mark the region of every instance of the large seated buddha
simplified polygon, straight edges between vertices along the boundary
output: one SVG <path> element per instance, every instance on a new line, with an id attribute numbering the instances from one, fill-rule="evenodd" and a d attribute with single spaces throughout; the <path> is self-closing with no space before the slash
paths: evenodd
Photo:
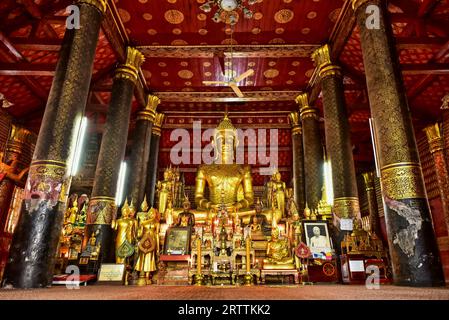
<path id="1" fill-rule="evenodd" d="M 209 211 L 214 212 L 220 205 L 224 204 L 228 209 L 232 213 L 238 212 L 240 217 L 244 212 L 248 212 L 254 201 L 251 172 L 251 167 L 247 165 L 236 164 L 234 160 L 235 151 L 238 144 L 237 131 L 226 114 L 223 119 L 215 130 L 212 143 L 214 147 L 215 153 L 214 163 L 201 165 L 198 169 L 196 178 L 195 195 L 195 201 L 198 211 Z M 195 215 L 201 219 L 197 213 Z"/>

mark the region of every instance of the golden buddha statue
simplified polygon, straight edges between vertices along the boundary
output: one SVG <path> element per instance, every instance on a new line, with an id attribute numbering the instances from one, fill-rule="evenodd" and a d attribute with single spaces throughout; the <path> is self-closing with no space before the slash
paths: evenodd
<path id="1" fill-rule="evenodd" d="M 267 184 L 269 189 L 268 188 L 268 193 L 270 201 L 271 207 L 275 216 L 276 222 L 277 224 L 280 220 L 285 214 L 285 199 L 286 185 L 281 179 L 281 173 L 276 169 L 272 176 L 269 184 Z"/>
<path id="2" fill-rule="evenodd" d="M 69 210 L 69 213 L 68 222 L 72 224 L 75 224 L 77 220 L 78 211 L 78 207 L 77 198 L 76 196 L 73 201 L 72 206 Z"/>
<path id="3" fill-rule="evenodd" d="M 288 239 L 279 239 L 279 228 L 272 229 L 272 237 L 267 247 L 267 258 L 263 260 L 264 264 L 263 269 L 295 269 L 295 265 L 293 257 L 291 255 L 288 242 Z"/>
<path id="4" fill-rule="evenodd" d="M 137 236 L 139 240 L 138 245 L 138 251 L 136 264 L 134 269 L 139 272 L 140 279 L 139 284 L 151 284 L 151 280 L 149 278 L 150 272 L 156 271 L 157 267 L 156 262 L 156 258 L 159 254 L 159 230 L 160 226 L 159 224 L 157 210 L 152 207 L 144 217 L 138 228 Z"/>
<path id="5" fill-rule="evenodd" d="M 128 257 L 132 256 L 134 252 L 134 244 L 136 236 L 137 230 L 137 220 L 134 218 L 135 210 L 133 206 L 129 206 L 127 200 L 121 210 L 122 215 L 120 219 L 112 221 L 112 229 L 117 231 L 115 242 L 116 264 L 124 264 Z"/>
<path id="6" fill-rule="evenodd" d="M 191 211 L 190 213 L 191 206 L 190 202 L 187 196 L 186 195 L 183 204 L 183 212 L 179 213 L 178 217 L 177 218 L 176 226 L 181 227 L 188 227 L 193 228 L 195 224 L 195 216 Z"/>
<path id="7" fill-rule="evenodd" d="M 160 215 L 164 215 L 169 201 L 173 201 L 173 196 L 174 180 L 173 169 L 170 167 L 164 171 L 164 180 L 162 181 L 158 181 L 157 185 L 158 195 L 158 208 Z"/>
<path id="8" fill-rule="evenodd" d="M 138 221 L 138 223 L 140 223 L 144 220 L 146 215 L 149 208 L 146 197 L 146 194 L 144 198 L 144 199 L 141 205 L 140 210 L 137 214 L 136 216 Z M 127 198 L 126 201 L 127 203 Z"/>
<path id="9" fill-rule="evenodd" d="M 196 177 L 195 196 L 195 201 L 198 210 L 212 210 L 217 211 L 220 205 L 224 204 L 231 213 L 239 212 L 239 216 L 246 216 L 240 212 L 248 211 L 254 200 L 251 172 L 250 166 L 237 164 L 234 163 L 234 153 L 238 145 L 237 132 L 230 119 L 225 115 L 223 119 L 215 130 L 212 143 L 215 149 L 216 157 L 213 164 L 207 164 L 199 166 Z M 206 186 L 209 191 L 209 199 L 205 197 Z"/>

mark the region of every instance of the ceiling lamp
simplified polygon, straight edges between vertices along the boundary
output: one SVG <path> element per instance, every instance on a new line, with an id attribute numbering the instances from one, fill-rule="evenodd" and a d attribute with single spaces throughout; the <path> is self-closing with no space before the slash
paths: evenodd
<path id="1" fill-rule="evenodd" d="M 253 16 L 253 12 L 247 7 L 255 4 L 258 0 L 211 0 L 200 6 L 201 10 L 207 13 L 211 12 L 214 7 L 217 7 L 217 10 L 212 19 L 215 23 L 224 22 L 233 25 L 237 23 L 238 19 L 237 15 L 236 10 L 242 10 L 243 14 L 246 19 L 251 19 Z"/>

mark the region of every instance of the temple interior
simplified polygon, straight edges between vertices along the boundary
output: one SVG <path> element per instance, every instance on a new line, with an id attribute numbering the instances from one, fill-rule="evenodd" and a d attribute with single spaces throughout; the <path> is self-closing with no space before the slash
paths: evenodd
<path id="1" fill-rule="evenodd" d="M 120 284 L 132 296 L 133 288 L 177 285 L 180 293 L 195 287 L 236 287 L 233 298 L 242 290 L 274 285 L 295 295 L 293 288 L 302 287 L 304 296 L 313 284 L 334 285 L 361 287 L 445 287 L 449 282 L 449 6 L 448 0 L 100 0 L 19 1 L 1 0 L 0 9 L 0 231 L 0 299 L 9 298 L 3 289 L 56 288 L 66 285 Z M 166 294 L 177 294 L 174 286 Z M 447 288 L 442 297 L 449 300 Z"/>

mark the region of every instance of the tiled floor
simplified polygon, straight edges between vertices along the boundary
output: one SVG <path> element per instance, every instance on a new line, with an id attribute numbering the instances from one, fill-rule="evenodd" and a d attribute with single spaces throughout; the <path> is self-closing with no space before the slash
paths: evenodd
<path id="1" fill-rule="evenodd" d="M 390 300 L 415 299 L 449 300 L 449 288 L 414 288 L 385 285 L 377 290 L 369 290 L 363 286 L 335 285 L 320 285 L 307 286 L 265 286 L 243 287 L 206 287 L 184 286 L 159 286 L 153 285 L 144 287 L 128 286 L 91 285 L 86 287 L 82 287 L 78 290 L 70 290 L 63 286 L 56 286 L 45 289 L 19 290 L 0 289 L 0 299 L 44 299 L 69 300 L 73 299 L 80 300 L 121 300 L 125 299 L 138 300 L 142 299 L 155 300 L 260 300 L 338 300 L 342 299 L 381 300 L 386 299 Z"/>

